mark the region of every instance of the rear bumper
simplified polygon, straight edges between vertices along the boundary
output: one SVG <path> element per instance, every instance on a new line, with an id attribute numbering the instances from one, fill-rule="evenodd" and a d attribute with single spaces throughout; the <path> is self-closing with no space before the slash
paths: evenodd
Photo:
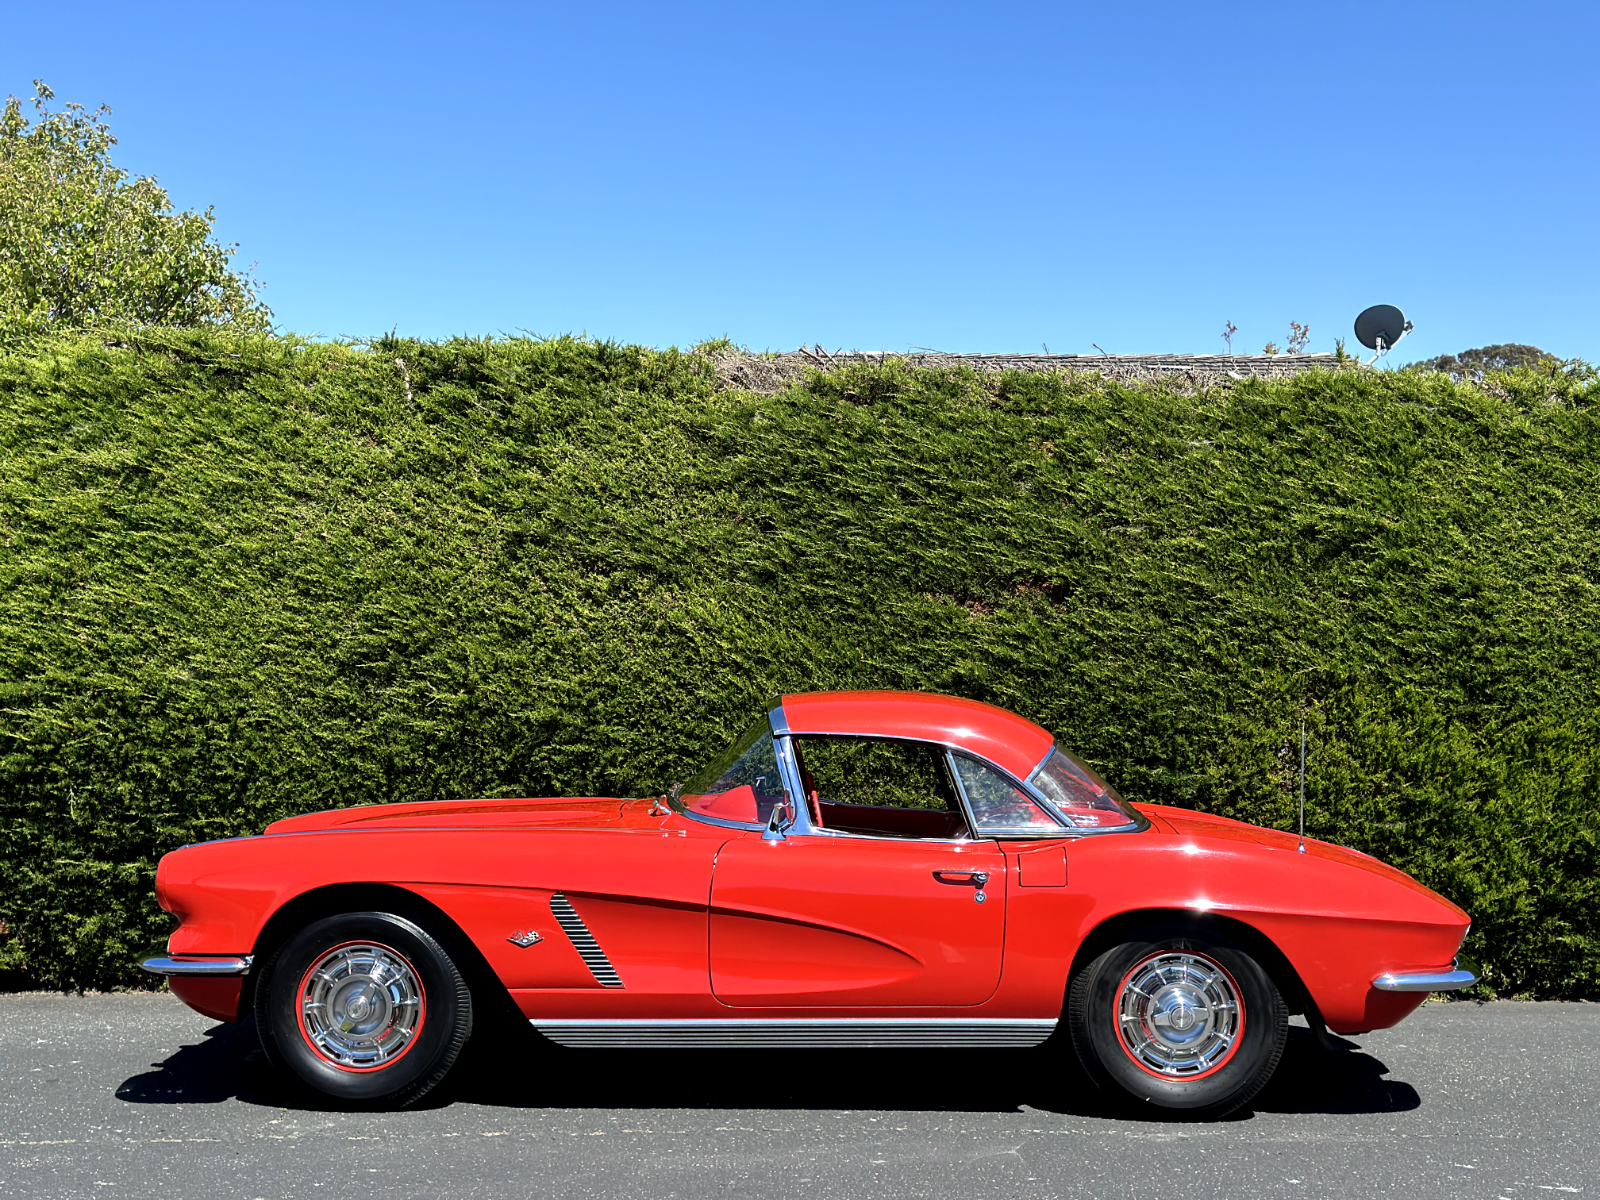
<path id="1" fill-rule="evenodd" d="M 1458 969 L 1443 972 L 1387 972 L 1372 980 L 1372 986 L 1378 990 L 1388 992 L 1426 993 L 1461 990 L 1473 986 L 1478 978 L 1470 971 Z"/>
<path id="2" fill-rule="evenodd" d="M 175 959 L 163 957 L 152 957 L 141 962 L 140 966 L 146 972 L 171 977 L 178 976 L 195 977 L 242 976 L 250 971 L 254 959 L 251 955 L 198 959 Z"/>

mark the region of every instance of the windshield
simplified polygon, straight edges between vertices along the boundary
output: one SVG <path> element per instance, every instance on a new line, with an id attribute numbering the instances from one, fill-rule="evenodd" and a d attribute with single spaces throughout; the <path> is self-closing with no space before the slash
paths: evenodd
<path id="1" fill-rule="evenodd" d="M 780 775 L 768 718 L 762 716 L 752 723 L 733 744 L 667 799 L 677 812 L 756 826 L 765 825 L 775 805 L 785 802 L 786 798 Z"/>
<path id="2" fill-rule="evenodd" d="M 1074 757 L 1056 747 L 1028 781 L 1073 825 L 1082 828 L 1105 829 L 1136 828 L 1141 823 L 1133 809 L 1089 768 Z"/>

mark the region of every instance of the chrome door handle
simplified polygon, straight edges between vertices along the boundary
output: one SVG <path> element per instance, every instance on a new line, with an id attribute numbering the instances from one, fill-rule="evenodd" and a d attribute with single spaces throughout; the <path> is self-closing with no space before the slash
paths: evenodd
<path id="1" fill-rule="evenodd" d="M 947 877 L 956 877 L 966 880 L 976 887 L 981 888 L 985 886 L 990 878 L 987 871 L 954 868 L 950 869 L 936 869 L 933 873 L 934 877 L 942 882 L 954 882 L 956 879 Z"/>

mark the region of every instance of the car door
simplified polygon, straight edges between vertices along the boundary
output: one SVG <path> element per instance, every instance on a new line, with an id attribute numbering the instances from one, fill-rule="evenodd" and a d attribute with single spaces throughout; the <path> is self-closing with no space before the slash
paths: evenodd
<path id="1" fill-rule="evenodd" d="M 732 841 L 718 855 L 713 882 L 710 947 L 713 992 L 721 1002 L 736 1006 L 962 1006 L 983 1003 L 996 989 L 1001 971 L 1005 901 L 1005 860 L 995 843 L 935 843 L 884 838 L 804 835 L 773 843 L 753 837 Z"/>
<path id="2" fill-rule="evenodd" d="M 724 1003 L 738 1007 L 863 1007 L 966 1006 L 980 1004 L 994 993 L 1000 979 L 1005 926 L 1006 864 L 997 842 L 972 840 L 935 748 L 860 739 L 819 739 L 798 749 L 811 821 L 780 841 L 750 835 L 724 844 L 714 868 L 710 925 L 712 992 Z M 823 741 L 849 744 L 824 754 Z M 815 765 L 821 784 L 806 769 Z"/>

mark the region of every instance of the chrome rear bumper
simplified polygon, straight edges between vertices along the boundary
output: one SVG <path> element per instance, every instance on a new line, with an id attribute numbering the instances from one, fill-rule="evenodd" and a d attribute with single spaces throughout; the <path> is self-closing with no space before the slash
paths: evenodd
<path id="1" fill-rule="evenodd" d="M 253 961 L 253 956 L 245 955 L 202 959 L 191 959 L 179 960 L 163 957 L 148 958 L 139 964 L 145 972 L 166 976 L 236 976 L 248 974 Z"/>
<path id="2" fill-rule="evenodd" d="M 1478 978 L 1470 971 L 1459 969 L 1444 972 L 1386 972 L 1372 981 L 1372 986 L 1378 990 L 1392 992 L 1437 992 L 1461 990 L 1473 986 Z"/>

